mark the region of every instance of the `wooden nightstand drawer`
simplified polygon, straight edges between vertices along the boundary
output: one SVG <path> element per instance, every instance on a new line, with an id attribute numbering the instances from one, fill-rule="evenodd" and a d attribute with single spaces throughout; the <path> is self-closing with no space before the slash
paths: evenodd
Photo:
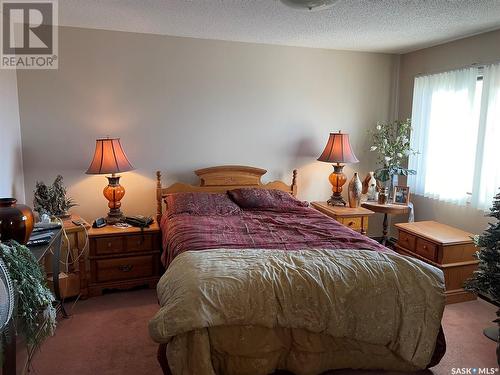
<path id="1" fill-rule="evenodd" d="M 91 296 L 100 295 L 107 289 L 128 289 L 136 286 L 147 285 L 151 288 L 155 287 L 160 276 L 161 268 L 160 258 L 161 252 L 161 230 L 155 221 L 147 228 L 142 229 L 134 227 L 126 228 L 119 228 L 108 226 L 101 228 L 92 228 L 89 233 L 90 243 L 89 261 L 90 269 L 88 289 Z"/>
<path id="2" fill-rule="evenodd" d="M 423 257 L 432 261 L 436 261 L 437 259 L 437 245 L 431 242 L 425 240 L 421 238 L 417 238 L 415 252 Z"/>
<path id="3" fill-rule="evenodd" d="M 137 278 L 150 277 L 154 275 L 154 255 L 148 255 L 144 256 L 140 256 L 121 258 L 106 259 L 94 261 L 96 282 L 103 282 L 134 279 Z"/>
<path id="4" fill-rule="evenodd" d="M 412 251 L 416 250 L 415 249 L 416 241 L 416 237 L 403 231 L 399 231 L 398 245 Z"/>
<path id="5" fill-rule="evenodd" d="M 337 220 L 345 226 L 357 231 L 361 230 L 363 226 L 363 218 L 361 217 L 345 217 L 343 218 L 337 218 Z"/>
<path id="6" fill-rule="evenodd" d="M 123 252 L 123 237 L 104 237 L 100 238 L 95 238 L 95 255 L 105 255 L 110 254 L 119 253 Z"/>
<path id="7" fill-rule="evenodd" d="M 127 252 L 136 251 L 149 251 L 153 249 L 153 242 L 152 235 L 132 235 L 125 238 L 126 243 L 125 247 Z"/>
<path id="8" fill-rule="evenodd" d="M 374 213 L 367 209 L 361 208 L 363 207 L 354 208 L 339 206 L 332 206 L 325 202 L 312 202 L 311 205 L 317 210 L 337 221 L 343 225 L 362 234 L 366 235 L 366 232 L 368 228 L 368 217 Z"/>

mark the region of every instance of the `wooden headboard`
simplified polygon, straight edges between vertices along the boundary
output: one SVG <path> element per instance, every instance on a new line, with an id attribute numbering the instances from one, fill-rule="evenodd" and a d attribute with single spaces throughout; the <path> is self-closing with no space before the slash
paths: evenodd
<path id="1" fill-rule="evenodd" d="M 170 193 L 185 192 L 224 192 L 232 189 L 250 187 L 281 190 L 289 193 L 295 196 L 297 192 L 297 170 L 293 171 L 292 185 L 288 185 L 281 181 L 275 181 L 264 184 L 261 182 L 261 178 L 267 171 L 264 169 L 245 166 L 217 166 L 213 167 L 200 169 L 194 172 L 200 179 L 199 185 L 193 185 L 182 183 L 175 183 L 167 187 L 162 187 L 160 170 L 156 172 L 157 180 L 156 199 L 157 197 L 157 221 L 161 221 L 163 202 L 166 195 Z"/>

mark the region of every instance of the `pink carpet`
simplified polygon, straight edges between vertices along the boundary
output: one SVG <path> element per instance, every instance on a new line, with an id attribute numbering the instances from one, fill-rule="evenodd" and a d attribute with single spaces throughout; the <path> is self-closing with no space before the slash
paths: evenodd
<path id="1" fill-rule="evenodd" d="M 148 337 L 147 322 L 158 309 L 154 290 L 138 290 L 128 292 L 114 293 L 77 302 L 73 309 L 69 303 L 65 306 L 73 315 L 68 319 L 60 319 L 56 335 L 45 342 L 34 358 L 32 374 L 73 374 L 106 375 L 144 374 L 153 375 L 162 373 L 156 362 L 156 346 Z M 419 374 L 451 375 L 452 368 L 477 367 L 497 368 L 495 352 L 496 344 L 482 335 L 482 329 L 490 325 L 495 316 L 496 307 L 483 301 L 479 300 L 460 304 L 448 305 L 445 310 L 443 325 L 448 344 L 447 352 L 440 364 L 429 371 L 424 371 Z M 373 375 L 390 373 L 375 371 L 353 371 L 339 370 L 331 374 Z"/>

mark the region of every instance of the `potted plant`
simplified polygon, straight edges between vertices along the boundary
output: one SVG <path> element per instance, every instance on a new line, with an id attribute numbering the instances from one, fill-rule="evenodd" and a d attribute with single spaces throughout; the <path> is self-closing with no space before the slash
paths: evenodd
<path id="1" fill-rule="evenodd" d="M 496 223 L 489 223 L 489 226 L 483 234 L 474 236 L 474 242 L 479 249 L 476 253 L 476 257 L 479 261 L 478 268 L 473 274 L 472 278 L 467 281 L 465 285 L 465 289 L 476 294 L 481 294 L 487 297 L 499 307 L 500 301 L 500 191 L 494 198 L 493 205 L 490 209 L 488 216 L 496 219 Z M 490 337 L 496 336 L 497 346 L 497 360 L 500 366 L 500 330 L 486 329 L 485 333 Z M 497 312 L 497 319 L 494 321 L 500 325 L 500 308 Z"/>
<path id="2" fill-rule="evenodd" d="M 41 215 L 46 214 L 50 216 L 55 216 L 61 218 L 65 218 L 70 216 L 69 209 L 77 205 L 72 198 L 66 198 L 66 189 L 63 183 L 63 177 L 59 174 L 51 186 L 47 186 L 44 182 L 36 182 L 36 187 L 34 193 L 34 210 L 38 212 Z"/>
<path id="3" fill-rule="evenodd" d="M 378 153 L 378 161 L 381 167 L 376 170 L 374 174 L 375 178 L 382 183 L 385 187 L 389 188 L 389 194 L 392 194 L 393 188 L 397 183 L 397 177 L 401 175 L 407 176 L 416 174 L 416 171 L 406 168 L 407 160 L 409 155 L 413 155 L 419 152 L 411 148 L 410 143 L 411 121 L 409 118 L 404 121 L 384 122 L 377 122 L 375 130 L 370 131 L 373 141 L 370 151 Z"/>
<path id="4" fill-rule="evenodd" d="M 9 276 L 12 281 L 16 303 L 14 317 L 17 319 L 16 330 L 25 337 L 28 348 L 28 365 L 35 351 L 43 341 L 47 337 L 53 334 L 56 324 L 56 311 L 53 305 L 54 298 L 51 292 L 46 285 L 44 272 L 30 250 L 26 247 L 14 241 L 10 241 L 6 243 L 0 243 L 0 257 L 5 265 Z M 2 362 L 2 354 L 0 351 L 0 365 Z"/>

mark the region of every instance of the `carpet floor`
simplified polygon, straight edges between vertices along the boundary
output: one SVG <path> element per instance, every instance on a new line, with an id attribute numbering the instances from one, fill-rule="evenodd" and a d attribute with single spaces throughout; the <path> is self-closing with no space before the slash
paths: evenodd
<path id="1" fill-rule="evenodd" d="M 34 358 L 31 374 L 40 375 L 76 374 L 87 375 L 119 375 L 137 374 L 160 375 L 161 371 L 156 360 L 156 345 L 148 336 L 147 321 L 158 311 L 155 290 L 139 290 L 107 294 L 103 296 L 77 302 L 73 307 L 71 303 L 66 304 L 67 310 L 73 315 L 68 319 L 60 319 L 55 336 L 47 339 Z M 483 328 L 492 325 L 496 309 L 493 305 L 480 300 L 450 305 L 445 308 L 443 325 L 447 341 L 447 352 L 440 364 L 430 370 L 418 373 L 429 375 L 452 375 L 452 368 L 496 368 L 495 343 L 484 336 L 482 332 Z M 389 375 L 389 372 L 371 371 L 337 370 L 331 375 L 344 374 L 358 375 L 365 374 L 375 375 L 380 374 Z"/>

